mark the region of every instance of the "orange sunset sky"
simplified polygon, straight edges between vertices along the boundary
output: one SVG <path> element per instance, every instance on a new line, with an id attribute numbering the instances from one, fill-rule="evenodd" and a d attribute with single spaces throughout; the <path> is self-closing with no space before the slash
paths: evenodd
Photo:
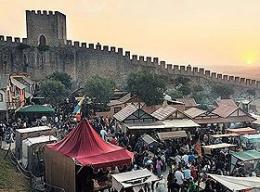
<path id="1" fill-rule="evenodd" d="M 69 39 L 92 43 L 100 42 L 102 44 L 113 45 L 118 47 L 122 47 L 126 50 L 130 50 L 132 54 L 148 56 L 157 56 L 168 63 L 175 64 L 182 64 L 203 67 L 219 72 L 223 72 L 229 74 L 242 75 L 248 77 L 260 78 L 260 0 L 0 0 L 0 34 L 22 37 L 26 37 L 25 20 L 25 10 L 57 10 L 67 15 L 67 35 Z"/>

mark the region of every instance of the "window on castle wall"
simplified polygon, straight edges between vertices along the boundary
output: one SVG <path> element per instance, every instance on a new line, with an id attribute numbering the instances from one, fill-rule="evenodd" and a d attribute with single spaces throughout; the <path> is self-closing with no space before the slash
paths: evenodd
<path id="1" fill-rule="evenodd" d="M 46 37 L 43 35 L 41 35 L 39 39 L 39 46 L 46 46 Z"/>
<path id="2" fill-rule="evenodd" d="M 3 96 L 0 92 L 0 102 L 3 102 Z"/>

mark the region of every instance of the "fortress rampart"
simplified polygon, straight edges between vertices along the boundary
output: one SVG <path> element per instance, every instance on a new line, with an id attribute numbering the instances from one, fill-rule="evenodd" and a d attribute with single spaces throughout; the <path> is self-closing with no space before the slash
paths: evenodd
<path id="1" fill-rule="evenodd" d="M 130 51 L 124 51 L 123 48 L 117 48 L 112 46 L 82 42 L 67 40 L 65 45 L 58 47 L 51 47 L 47 50 L 41 51 L 36 47 L 28 46 L 26 38 L 22 38 L 7 36 L 5 37 L 1 35 L 0 38 L 0 66 L 6 65 L 8 66 L 2 67 L 4 73 L 13 72 L 19 70 L 30 73 L 37 78 L 41 78 L 55 71 L 64 71 L 70 74 L 75 79 L 80 81 L 87 78 L 89 73 L 119 78 L 135 70 L 146 69 L 158 74 L 174 78 L 178 76 L 183 76 L 191 78 L 202 78 L 210 81 L 227 84 L 243 87 L 260 89 L 260 81 L 235 76 L 231 76 L 210 71 L 203 68 L 193 67 L 189 66 L 168 64 L 157 57 L 147 57 L 135 55 L 136 54 L 131 55 Z M 48 14 L 44 12 L 40 14 Z M 24 71 L 25 67 L 28 69 Z"/>
<path id="2" fill-rule="evenodd" d="M 30 31 L 26 38 L 21 39 L 17 37 L 5 36 L 0 35 L 0 74 L 16 72 L 23 72 L 30 73 L 34 79 L 41 79 L 55 71 L 60 71 L 65 72 L 71 75 L 75 81 L 79 83 L 84 81 L 95 74 L 112 78 L 119 84 L 124 82 L 128 74 L 134 71 L 143 70 L 148 70 L 152 72 L 166 77 L 171 80 L 181 76 L 187 77 L 198 81 L 202 79 L 225 84 L 251 89 L 256 89 L 260 90 L 260 81 L 234 76 L 212 72 L 203 68 L 194 67 L 181 65 L 182 66 L 170 64 L 165 61 L 161 60 L 157 57 L 147 57 L 135 55 L 123 49 L 112 46 L 75 41 L 67 40 L 66 33 L 66 16 L 60 12 L 46 11 L 28 11 L 27 9 L 26 14 L 27 31 Z"/>

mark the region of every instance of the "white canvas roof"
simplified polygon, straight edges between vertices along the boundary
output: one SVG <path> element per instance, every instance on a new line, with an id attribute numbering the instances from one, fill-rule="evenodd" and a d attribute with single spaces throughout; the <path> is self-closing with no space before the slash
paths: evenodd
<path id="1" fill-rule="evenodd" d="M 156 140 L 149 135 L 148 134 L 144 134 L 142 137 L 142 140 L 149 145 L 153 143 L 158 143 Z"/>
<path id="2" fill-rule="evenodd" d="M 231 147 L 235 147 L 237 145 L 226 143 L 222 143 L 218 144 L 215 144 L 211 145 L 203 146 L 204 149 L 218 149 Z"/>
<path id="3" fill-rule="evenodd" d="M 173 120 L 169 120 L 163 121 L 163 122 L 165 126 L 165 128 L 192 128 L 199 127 L 201 126 L 190 119 L 175 119 Z"/>
<path id="4" fill-rule="evenodd" d="M 225 134 L 221 134 L 211 135 L 211 137 L 216 138 L 230 137 L 236 137 L 241 136 L 239 134 L 235 133 L 229 133 Z"/>
<path id="5" fill-rule="evenodd" d="M 55 141 L 59 140 L 55 137 L 51 135 L 49 136 L 44 136 L 29 138 L 25 139 L 23 142 L 27 143 L 28 147 L 29 146 L 36 144 L 45 143 L 51 141 Z"/>
<path id="6" fill-rule="evenodd" d="M 165 127 L 163 123 L 157 122 L 153 122 L 151 123 L 134 124 L 125 124 L 126 127 L 131 130 L 135 130 L 146 129 L 164 129 Z"/>
<path id="7" fill-rule="evenodd" d="M 187 137 L 187 133 L 184 131 L 174 131 L 172 132 L 163 132 L 157 133 L 158 136 L 160 140 L 174 139 L 178 138 L 182 138 Z"/>
<path id="8" fill-rule="evenodd" d="M 134 124 L 125 124 L 126 127 L 131 130 L 135 130 L 150 129 L 162 129 L 179 128 L 192 128 L 199 127 L 200 125 L 189 119 L 172 119 L 174 120 L 159 121 L 150 123 Z"/>
<path id="9" fill-rule="evenodd" d="M 44 131 L 51 130 L 51 128 L 47 126 L 41 126 L 37 127 L 28 128 L 20 129 L 15 130 L 20 133 L 27 133 L 39 131 Z"/>
<path id="10" fill-rule="evenodd" d="M 127 172 L 116 174 L 112 174 L 112 188 L 116 189 L 117 191 L 121 191 L 121 189 L 128 188 L 132 188 L 140 186 L 143 186 L 144 184 L 154 182 L 159 180 L 159 178 L 153 174 L 153 173 L 146 169 L 141 169 L 143 170 L 139 170 Z"/>
<path id="11" fill-rule="evenodd" d="M 220 175 L 212 174 L 208 174 L 209 176 L 226 187 L 232 191 L 237 191 L 251 189 L 260 189 L 260 178 L 258 177 L 236 177 Z"/>

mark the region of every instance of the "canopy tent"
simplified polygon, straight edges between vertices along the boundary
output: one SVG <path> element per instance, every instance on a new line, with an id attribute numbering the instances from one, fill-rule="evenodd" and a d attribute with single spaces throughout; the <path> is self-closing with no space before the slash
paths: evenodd
<path id="1" fill-rule="evenodd" d="M 220 175 L 212 174 L 208 174 L 209 176 L 226 187 L 227 188 L 231 190 L 231 191 L 235 191 L 248 190 L 260 189 L 260 178 L 258 177 L 236 177 Z"/>
<path id="2" fill-rule="evenodd" d="M 246 140 L 250 143 L 260 143 L 260 134 L 255 134 L 257 135 L 243 135 L 241 138 L 241 140 Z"/>
<path id="3" fill-rule="evenodd" d="M 226 143 L 221 143 L 219 144 L 215 144 L 211 145 L 203 146 L 205 154 L 210 154 L 211 152 L 211 150 L 220 149 L 233 147 L 237 146 L 232 144 Z"/>
<path id="4" fill-rule="evenodd" d="M 249 161 L 256 160 L 260 160 L 260 152 L 259 152 L 255 150 L 250 150 L 246 151 L 236 152 L 232 153 L 232 156 L 242 161 Z"/>
<path id="5" fill-rule="evenodd" d="M 160 179 L 147 169 L 141 169 L 143 170 L 139 170 L 127 172 L 116 174 L 112 174 L 112 188 L 118 191 L 121 191 L 122 189 L 131 188 L 135 191 L 138 191 L 143 188 L 145 184 L 149 184 L 151 188 L 152 183 L 160 180 Z"/>
<path id="6" fill-rule="evenodd" d="M 63 188 L 67 191 L 76 191 L 76 187 L 77 183 L 76 178 L 76 164 L 82 167 L 105 168 L 107 167 L 122 166 L 131 164 L 133 160 L 134 154 L 123 148 L 109 143 L 106 143 L 92 127 L 86 119 L 83 119 L 76 128 L 73 129 L 64 139 L 57 143 L 53 144 L 46 145 L 45 150 L 45 165 L 46 179 L 47 183 L 56 186 Z M 63 174 L 67 177 L 58 177 Z"/>
<path id="7" fill-rule="evenodd" d="M 82 120 L 77 127 L 78 128 L 73 129 L 69 135 L 59 142 L 54 144 L 47 145 L 48 148 L 63 154 L 64 155 L 74 159 L 75 162 L 83 166 L 91 166 L 95 168 L 100 168 L 113 166 L 118 165 L 122 165 L 131 164 L 133 157 L 133 153 L 132 153 L 121 147 L 105 142 L 99 135 L 91 126 L 87 120 Z"/>
<path id="8" fill-rule="evenodd" d="M 233 152 L 231 157 L 231 172 L 233 172 L 233 171 L 236 167 L 239 160 L 242 161 L 256 161 L 260 160 L 260 152 L 259 152 L 255 150 L 246 150 L 248 151 Z"/>
<path id="9" fill-rule="evenodd" d="M 174 131 L 172 132 L 165 132 L 157 133 L 158 136 L 161 141 L 172 139 L 180 138 L 184 138 L 187 137 L 187 133 L 184 131 Z"/>
<path id="10" fill-rule="evenodd" d="M 248 127 L 246 128 L 241 128 L 227 129 L 226 131 L 229 133 L 236 133 L 240 135 L 251 134 L 256 134 L 256 130 L 252 128 Z"/>
<path id="11" fill-rule="evenodd" d="M 24 114 L 33 113 L 49 114 L 51 114 L 55 112 L 55 110 L 54 109 L 48 106 L 40 105 L 27 105 L 29 106 L 25 106 L 21 108 L 16 112 L 19 113 L 26 113 Z"/>

